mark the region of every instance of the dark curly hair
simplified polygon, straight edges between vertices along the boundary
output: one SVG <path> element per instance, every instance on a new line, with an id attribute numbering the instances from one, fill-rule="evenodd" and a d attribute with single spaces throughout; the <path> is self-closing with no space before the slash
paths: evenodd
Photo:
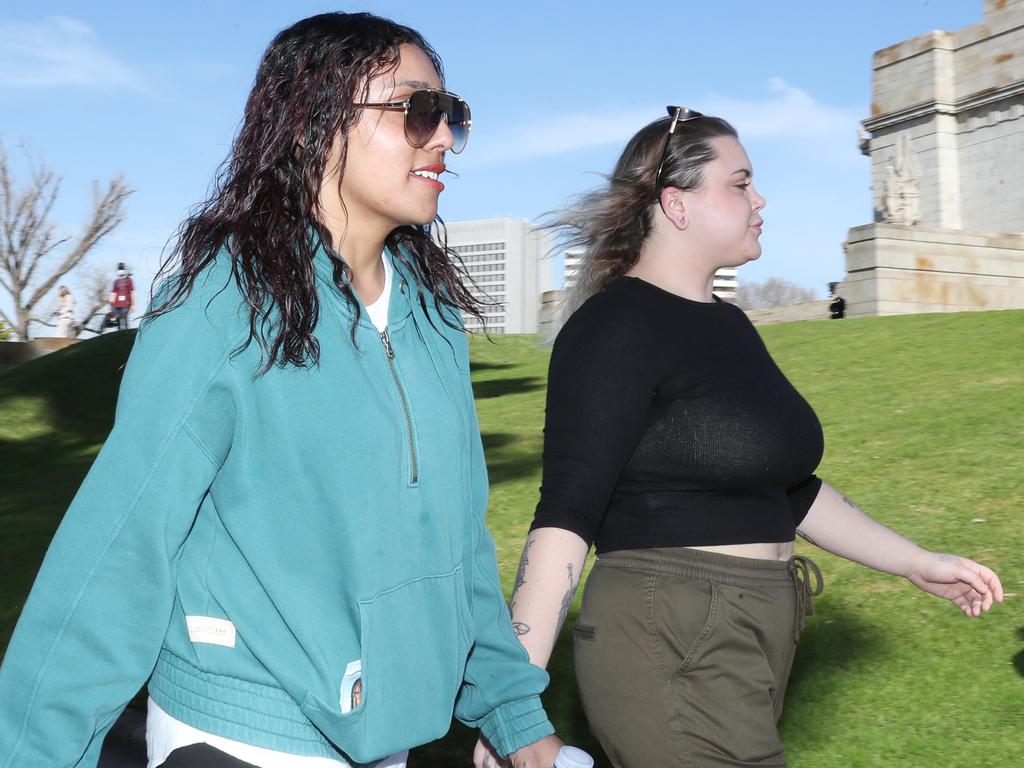
<path id="1" fill-rule="evenodd" d="M 399 45 L 407 43 L 422 49 L 443 79 L 443 62 L 417 31 L 369 13 L 327 13 L 301 20 L 278 34 L 264 53 L 230 154 L 217 173 L 210 195 L 180 226 L 170 252 L 157 275 L 161 298 L 146 317 L 170 312 L 190 295 L 196 280 L 225 246 L 230 254 L 233 276 L 249 310 L 249 335 L 235 350 L 237 354 L 255 340 L 263 350 L 261 375 L 276 366 L 317 364 L 320 346 L 314 334 L 320 313 L 312 260 L 321 241 L 333 262 L 333 281 L 355 310 L 352 332 L 353 341 L 360 308 L 350 284 L 351 269 L 331 246 L 331 236 L 317 215 L 321 183 L 334 137 L 347 135 L 360 113 L 354 102 L 366 101 L 370 78 L 399 66 Z M 391 232 L 384 243 L 416 276 L 419 303 L 425 308 L 429 296 L 438 310 L 444 305 L 482 319 L 480 305 L 464 285 L 465 271 L 458 256 L 447 246 L 443 221 L 436 219 L 440 245 L 431 235 L 430 225 L 401 226 Z M 343 144 L 339 166 L 344 169 L 347 152 Z"/>

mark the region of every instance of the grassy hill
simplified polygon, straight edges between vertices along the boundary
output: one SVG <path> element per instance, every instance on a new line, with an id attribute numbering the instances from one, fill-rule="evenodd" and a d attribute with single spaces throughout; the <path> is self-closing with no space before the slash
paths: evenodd
<path id="1" fill-rule="evenodd" d="M 780 365 L 817 410 L 826 431 L 826 455 L 819 473 L 881 520 L 931 548 L 958 552 L 996 568 L 1010 597 L 988 617 L 967 621 L 950 605 L 919 593 L 902 580 L 881 575 L 800 544 L 822 566 L 827 586 L 802 637 L 782 725 L 791 766 L 1019 766 L 1024 710 L 1024 612 L 1017 594 L 1024 583 L 1024 439 L 1024 311 L 816 322 L 766 327 L 762 333 Z M 120 368 L 131 342 L 130 334 L 115 334 L 90 341 L 0 374 L 0 580 L 0 648 L 5 643 L 52 531 L 110 426 Z M 511 336 L 472 340 L 473 378 L 492 482 L 490 517 L 505 585 L 509 589 L 538 492 L 547 354 L 534 337 Z M 595 751 L 576 700 L 569 645 L 563 641 L 552 662 L 553 683 L 545 699 L 564 738 Z M 467 765 L 473 736 L 457 727 L 446 740 L 416 751 L 412 767 Z"/>

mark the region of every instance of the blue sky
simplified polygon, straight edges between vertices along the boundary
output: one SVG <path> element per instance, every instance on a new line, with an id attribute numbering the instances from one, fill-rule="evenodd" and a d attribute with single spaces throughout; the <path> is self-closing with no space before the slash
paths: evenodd
<path id="1" fill-rule="evenodd" d="M 982 19 L 982 0 L 860 0 L 856 3 L 806 0 L 696 2 L 681 0 L 605 4 L 600 2 L 367 2 L 357 5 L 304 2 L 225 1 L 146 3 L 108 0 L 40 2 L 0 5 L 0 135 L 19 174 L 27 170 L 18 145 L 26 144 L 63 176 L 62 196 L 54 214 L 60 230 L 73 235 L 84 220 L 94 179 L 105 180 L 120 172 L 136 191 L 128 201 L 126 222 L 90 257 L 89 265 L 103 268 L 127 260 L 144 287 L 159 264 L 162 247 L 191 206 L 203 198 L 214 171 L 227 153 L 262 51 L 276 32 L 301 17 L 330 10 L 370 10 L 420 30 L 444 58 L 448 86 L 472 103 L 475 128 L 466 152 L 449 160 L 461 178 L 450 180 L 441 200 L 441 215 L 448 221 L 496 216 L 533 219 L 600 181 L 597 175 L 609 171 L 628 137 L 674 102 L 733 121 L 754 163 L 756 184 L 767 200 L 762 259 L 741 269 L 741 281 L 781 277 L 824 293 L 826 283 L 845 275 L 841 245 L 849 228 L 872 220 L 869 162 L 856 147 L 858 124 L 869 112 L 872 52 L 931 29 L 957 29 Z"/>

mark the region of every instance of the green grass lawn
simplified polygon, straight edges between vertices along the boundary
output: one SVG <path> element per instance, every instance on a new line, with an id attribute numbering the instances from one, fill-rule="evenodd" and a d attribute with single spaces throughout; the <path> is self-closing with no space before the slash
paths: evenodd
<path id="1" fill-rule="evenodd" d="M 826 456 L 818 473 L 884 522 L 929 547 L 964 554 L 997 569 L 1010 596 L 987 617 L 967 621 L 951 605 L 917 592 L 902 580 L 869 571 L 802 544 L 799 550 L 814 557 L 825 574 L 826 588 L 802 637 L 782 725 L 791 765 L 808 768 L 859 766 L 1019 766 L 1024 738 L 1024 614 L 1018 594 L 1024 584 L 1024 480 L 1024 312 L 990 312 L 790 324 L 763 328 L 764 337 L 782 368 L 817 410 L 826 432 Z M 109 428 L 119 371 L 132 337 L 114 333 L 0 374 L 0 551 L 0 648 L 5 643 L 52 531 Z M 536 337 L 510 336 L 472 340 L 473 378 L 492 483 L 490 520 L 506 590 L 510 589 L 522 542 L 537 499 L 547 357 Z M 544 699 L 563 737 L 597 753 L 576 700 L 567 632 L 551 663 L 552 685 Z M 457 726 L 447 739 L 414 752 L 411 767 L 467 765 L 474 735 Z"/>

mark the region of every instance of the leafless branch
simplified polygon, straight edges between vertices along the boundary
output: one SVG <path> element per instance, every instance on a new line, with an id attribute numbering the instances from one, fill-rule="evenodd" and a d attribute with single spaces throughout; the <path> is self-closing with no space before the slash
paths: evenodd
<path id="1" fill-rule="evenodd" d="M 0 321 L 2 321 L 2 325 L 7 328 L 13 330 L 14 326 L 7 314 L 0 308 Z"/>
<path id="2" fill-rule="evenodd" d="M 737 303 L 743 310 L 749 310 L 767 308 L 810 301 L 816 297 L 814 291 L 804 287 L 777 277 L 770 277 L 761 283 L 753 282 L 740 282 L 737 291 Z"/>
<path id="3" fill-rule="evenodd" d="M 32 166 L 25 189 L 19 190 L 4 147 L 0 141 L 0 285 L 14 301 L 15 322 L 8 324 L 21 339 L 27 338 L 29 323 L 33 321 L 33 310 L 62 278 L 80 265 L 91 250 L 124 221 L 124 202 L 132 192 L 120 174 L 105 184 L 94 182 L 91 212 L 78 237 L 60 236 L 50 218 L 61 188 L 62 179 L 42 161 L 35 163 L 29 150 L 24 150 Z M 99 311 L 102 305 L 91 308 L 86 322 Z M 51 258 L 59 251 L 67 249 L 57 262 Z"/>
<path id="4" fill-rule="evenodd" d="M 102 269 L 93 268 L 87 271 L 81 285 L 81 292 L 88 308 L 86 312 L 78 323 L 77 327 L 79 332 L 86 330 L 93 331 L 87 325 L 98 315 L 109 302 L 110 284 L 108 277 Z"/>

